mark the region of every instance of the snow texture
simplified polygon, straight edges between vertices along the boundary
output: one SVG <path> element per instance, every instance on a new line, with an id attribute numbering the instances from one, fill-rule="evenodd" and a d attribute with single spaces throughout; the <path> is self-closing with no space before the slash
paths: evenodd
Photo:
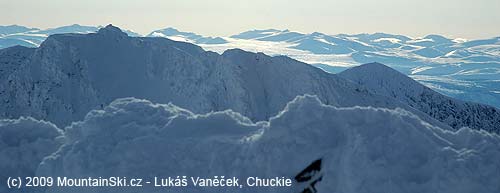
<path id="1" fill-rule="evenodd" d="M 322 104 L 318 98 L 313 96 L 299 96 L 288 104 L 279 114 L 264 122 L 253 123 L 248 119 L 233 111 L 215 112 L 199 115 L 171 104 L 163 105 L 132 98 L 118 99 L 103 109 L 90 112 L 82 122 L 77 122 L 66 128 L 66 142 L 59 151 L 44 160 L 36 174 L 42 176 L 94 177 L 107 176 L 151 177 L 155 175 L 165 175 L 210 176 L 219 175 L 244 177 L 249 176 L 271 177 L 282 176 L 293 178 L 302 171 L 314 168 L 312 175 L 322 179 L 313 186 L 319 193 L 336 192 L 354 193 L 393 192 L 494 193 L 500 191 L 500 165 L 494 161 L 500 159 L 500 136 L 466 128 L 453 132 L 430 125 L 411 113 L 401 109 L 392 110 L 368 107 L 339 108 Z M 299 192 L 308 187 L 310 181 L 300 181 L 290 188 L 223 188 L 218 191 L 245 192 Z M 90 188 L 66 189 L 52 188 L 45 192 L 137 192 L 132 188 L 94 189 Z M 215 189 L 187 187 L 182 189 L 141 189 L 141 192 L 213 192 Z"/>
<path id="2" fill-rule="evenodd" d="M 0 120 L 0 178 L 3 182 L 0 186 L 0 192 L 21 192 L 21 190 L 16 190 L 8 189 L 5 183 L 8 177 L 17 177 L 34 176 L 37 168 L 43 158 L 55 152 L 63 142 L 62 138 L 63 132 L 54 125 L 50 123 L 36 120 L 31 118 L 21 118 L 14 120 L 4 119 Z"/>

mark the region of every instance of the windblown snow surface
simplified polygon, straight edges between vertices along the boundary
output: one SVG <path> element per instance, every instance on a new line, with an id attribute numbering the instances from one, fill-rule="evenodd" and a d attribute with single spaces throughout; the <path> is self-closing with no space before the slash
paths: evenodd
<path id="1" fill-rule="evenodd" d="M 2 184 L 0 187 L 0 192 L 12 192 L 8 190 L 5 183 L 8 177 L 19 177 L 34 176 L 37 168 L 42 159 L 56 151 L 63 142 L 63 132 L 54 125 L 50 123 L 36 120 L 31 118 L 19 118 L 21 119 L 12 120 L 4 119 L 0 120 L 0 179 L 2 180 Z"/>
<path id="2" fill-rule="evenodd" d="M 444 130 L 426 123 L 413 114 L 401 109 L 390 110 L 381 108 L 361 107 L 339 108 L 322 104 L 317 97 L 305 95 L 295 98 L 277 115 L 266 121 L 254 123 L 240 114 L 230 111 L 214 112 L 206 114 L 196 114 L 171 104 L 154 104 L 148 101 L 131 98 L 117 99 L 104 109 L 91 111 L 84 119 L 65 128 L 64 143 L 55 153 L 45 158 L 36 171 L 38 176 L 98 177 L 117 176 L 145 178 L 164 175 L 210 176 L 219 175 L 243 177 L 253 176 L 266 177 L 284 176 L 294 179 L 297 174 L 319 159 L 320 164 L 311 180 L 299 182 L 295 179 L 291 188 L 254 188 L 250 187 L 221 189 L 185 187 L 182 192 L 212 192 L 216 191 L 247 192 L 300 192 L 314 187 L 320 193 L 342 192 L 347 193 L 400 192 L 447 192 L 494 193 L 500 191 L 500 166 L 497 162 L 500 158 L 500 137 L 495 134 L 463 128 L 454 132 Z M 52 125 L 30 119 L 0 121 L 0 137 L 25 141 L 26 145 L 7 145 L 12 146 L 28 146 L 9 149 L 12 155 L 25 154 L 28 149 L 38 156 L 54 149 L 59 130 Z M 182 189 L 170 188 L 114 188 L 54 188 L 35 191 L 46 192 L 177 192 Z M 41 159 L 34 158 L 30 163 L 11 155 L 10 162 L 1 162 L 0 168 L 21 168 L 24 174 L 35 173 L 33 165 L 37 165 Z M 31 146 L 33 139 L 40 141 L 36 147 Z M 320 180 L 313 183 L 313 179 Z"/>

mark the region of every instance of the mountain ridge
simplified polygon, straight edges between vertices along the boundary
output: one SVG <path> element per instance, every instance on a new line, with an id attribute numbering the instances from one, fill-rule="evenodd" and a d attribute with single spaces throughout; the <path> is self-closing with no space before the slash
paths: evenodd
<path id="1" fill-rule="evenodd" d="M 81 119 L 90 110 L 102 107 L 117 98 L 133 96 L 163 103 L 170 102 L 198 113 L 230 109 L 243 114 L 255 121 L 266 120 L 281 110 L 288 101 L 301 94 L 315 94 L 326 104 L 344 107 L 357 105 L 392 108 L 400 107 L 419 115 L 423 119 L 436 125 L 446 128 L 439 117 L 444 115 L 421 111 L 405 105 L 408 101 L 395 101 L 382 94 L 373 93 L 366 89 L 336 75 L 327 73 L 308 64 L 283 56 L 270 57 L 262 53 L 253 53 L 237 49 L 230 49 L 221 54 L 203 50 L 200 46 L 188 43 L 173 41 L 165 38 L 145 37 L 130 37 L 115 26 L 109 25 L 95 33 L 87 34 L 53 34 L 36 49 L 19 48 L 18 53 L 13 49 L 6 49 L 14 52 L 0 55 L 1 59 L 9 59 L 13 53 L 23 57 L 17 61 L 6 61 L 18 66 L 14 73 L 9 74 L 0 87 L 1 92 L 11 94 L 2 98 L 4 102 L 0 106 L 4 113 L 3 117 L 33 116 L 37 118 L 51 121 L 59 125 L 64 125 Z M 456 124 L 451 123 L 465 123 L 460 116 L 448 123 L 454 130 L 464 126 L 498 132 L 494 125 Z M 486 122 L 496 119 L 491 117 L 477 117 Z"/>
<path id="2" fill-rule="evenodd" d="M 404 105 L 359 89 L 348 81 L 303 63 L 284 56 L 271 57 L 261 53 L 252 53 L 237 49 L 229 50 L 220 55 L 213 52 L 205 51 L 200 47 L 189 43 L 172 41 L 165 38 L 131 37 L 125 35 L 112 26 L 107 26 L 97 33 L 85 34 L 62 34 L 52 35 L 37 48 L 29 51 L 21 50 L 20 55 L 26 55 L 27 59 L 19 61 L 8 61 L 20 66 L 16 72 L 8 75 L 6 80 L 0 86 L 0 91 L 9 94 L 2 97 L 2 117 L 14 118 L 21 116 L 31 116 L 63 125 L 79 120 L 90 110 L 101 107 L 118 98 L 131 96 L 164 103 L 170 102 L 198 113 L 230 109 L 243 114 L 254 120 L 265 120 L 274 115 L 289 101 L 299 94 L 315 94 L 326 104 L 341 106 L 376 106 L 392 108 L 401 107 L 417 114 L 427 121 L 446 128 L 446 125 L 440 123 L 422 113 Z"/>

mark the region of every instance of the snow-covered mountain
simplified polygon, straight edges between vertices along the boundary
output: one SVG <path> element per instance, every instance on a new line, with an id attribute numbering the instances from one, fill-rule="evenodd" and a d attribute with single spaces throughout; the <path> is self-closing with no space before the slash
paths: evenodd
<path id="1" fill-rule="evenodd" d="M 37 30 L 40 30 L 36 28 L 29 28 L 24 26 L 14 25 L 10 25 L 8 26 L 0 26 L 0 37 L 2 37 L 6 35 L 20 33 Z"/>
<path id="2" fill-rule="evenodd" d="M 492 105 L 500 109 L 500 54 L 500 37 L 480 40 L 468 40 L 457 38 L 450 38 L 439 35 L 428 35 L 424 37 L 410 37 L 385 33 L 363 34 L 343 34 L 331 35 L 318 32 L 304 33 L 294 31 L 273 29 L 263 30 L 252 30 L 228 37 L 208 37 L 190 32 L 184 32 L 170 27 L 152 32 L 146 36 L 164 37 L 178 41 L 183 41 L 197 44 L 207 50 L 214 51 L 220 54 L 229 49 L 237 48 L 253 52 L 262 52 L 271 56 L 280 55 L 285 55 L 303 62 L 312 64 L 329 72 L 337 73 L 347 68 L 367 63 L 376 62 L 383 63 L 409 76 L 423 84 L 441 93 L 458 99 Z M 73 25 L 46 30 L 16 26 L 0 26 L 0 48 L 21 45 L 29 47 L 37 47 L 49 35 L 55 33 L 86 33 L 96 31 L 99 27 Z M 141 36 L 132 32 L 126 31 L 131 36 Z"/>
<path id="3" fill-rule="evenodd" d="M 265 120 L 274 115 L 296 96 L 302 94 L 316 94 L 326 103 L 341 106 L 351 106 L 355 105 L 397 107 L 402 105 L 358 89 L 355 85 L 341 78 L 287 57 L 270 57 L 260 53 L 255 54 L 236 49 L 226 51 L 222 55 L 212 52 L 207 52 L 193 44 L 173 41 L 165 38 L 132 38 L 114 26 L 107 26 L 96 33 L 86 34 L 62 34 L 52 35 L 36 49 L 17 47 L 2 50 L 0 58 L 11 67 L 6 69 L 14 73 L 7 73 L 0 86 L 0 92 L 8 94 L 2 95 L 1 111 L 3 117 L 15 117 L 29 115 L 37 118 L 51 121 L 59 125 L 64 125 L 82 118 L 91 109 L 100 108 L 117 98 L 133 96 L 163 103 L 171 102 L 198 113 L 231 109 L 247 116 L 253 120 Z"/>
<path id="4" fill-rule="evenodd" d="M 346 34 L 330 35 L 316 32 L 308 34 L 286 30 L 272 30 L 253 30 L 245 32 L 226 38 L 228 44 L 208 45 L 199 45 L 203 48 L 221 53 L 227 49 L 238 47 L 247 50 L 274 55 L 286 55 L 295 59 L 312 64 L 329 72 L 337 73 L 346 68 L 366 63 L 376 62 L 383 63 L 409 76 L 443 94 L 464 100 L 482 103 L 500 107 L 500 43 L 499 38 L 480 40 L 451 39 L 438 35 L 430 35 L 420 38 L 413 38 L 401 35 L 395 35 L 382 33 L 350 35 Z"/>
<path id="5" fill-rule="evenodd" d="M 187 42 L 198 44 L 223 44 L 228 43 L 226 40 L 220 37 L 204 37 L 200 35 L 190 32 L 184 32 L 178 31 L 178 30 L 171 27 L 163 29 L 154 31 L 150 33 L 147 37 L 163 37 L 178 41 L 182 41 Z"/>
<path id="6" fill-rule="evenodd" d="M 340 73 L 338 75 L 362 86 L 371 92 L 376 94 L 394 98 L 433 117 L 438 120 L 443 122 L 455 128 L 467 126 L 473 128 L 483 128 L 489 131 L 496 131 L 500 130 L 500 110 L 496 108 L 485 105 L 461 101 L 441 94 L 423 85 L 401 73 L 382 64 L 378 63 L 371 63 L 351 68 Z M 485 119 L 484 117 L 490 117 Z"/>
<path id="7" fill-rule="evenodd" d="M 285 56 L 272 56 L 235 49 L 226 50 L 221 54 L 203 50 L 200 46 L 159 37 L 130 37 L 119 28 L 109 25 L 93 33 L 52 34 L 37 48 L 16 46 L 0 50 L 0 117 L 9 119 L 0 119 L 0 178 L 12 176 L 61 176 L 71 178 L 103 178 L 114 176 L 137 178 L 153 181 L 155 176 L 162 177 L 176 176 L 199 177 L 223 176 L 244 178 L 255 176 L 263 178 L 285 177 L 294 181 L 292 187 L 223 187 L 217 190 L 225 192 L 312 192 L 323 193 L 336 192 L 357 193 L 380 192 L 424 192 L 497 193 L 500 188 L 500 165 L 493 161 L 500 159 L 499 112 L 493 107 L 463 102 L 446 97 L 383 65 L 375 63 L 355 67 L 337 75 Z M 182 191 L 191 192 L 213 192 L 215 188 L 193 187 L 156 187 L 145 185 L 139 190 L 135 187 L 50 187 L 9 190 L 2 182 L 0 192 L 164 192 Z M 18 118 L 29 115 L 35 118 Z"/>
<path id="8" fill-rule="evenodd" d="M 0 49 L 14 46 L 19 45 L 27 47 L 38 47 L 49 35 L 65 33 L 81 33 L 83 34 L 95 32 L 103 26 L 84 26 L 76 24 L 71 25 L 47 29 L 30 28 L 22 26 L 15 25 L 5 26 L 0 26 Z M 129 30 L 124 30 L 128 35 L 133 36 L 139 36 L 141 35 Z"/>
<path id="9" fill-rule="evenodd" d="M 1 51 L 0 58 L 6 67 L 0 83 L 1 101 L 0 107 L 1 117 L 14 118 L 21 116 L 30 116 L 63 125 L 82 119 L 90 110 L 101 108 L 117 98 L 128 97 L 142 98 L 161 103 L 173 103 L 196 113 L 202 113 L 231 109 L 244 115 L 255 121 L 264 120 L 277 114 L 287 103 L 298 95 L 307 94 L 317 95 L 323 103 L 343 107 L 358 106 L 369 106 L 391 108 L 403 108 L 419 116 L 426 121 L 444 128 L 448 127 L 434 119 L 446 122 L 455 130 L 463 126 L 497 132 L 500 131 L 498 121 L 500 117 L 496 111 L 488 112 L 473 112 L 474 121 L 470 121 L 465 117 L 455 117 L 430 111 L 423 113 L 406 101 L 397 101 L 388 96 L 379 95 L 345 79 L 284 56 L 271 57 L 261 53 L 252 53 L 237 49 L 227 50 L 222 55 L 212 52 L 208 52 L 193 44 L 155 37 L 129 37 L 118 28 L 110 25 L 92 34 L 60 34 L 52 35 L 37 48 L 12 47 Z"/>
<path id="10" fill-rule="evenodd" d="M 256 30 L 252 31 L 244 32 L 243 33 L 236 35 L 230 37 L 235 38 L 250 40 L 249 39 L 262 41 L 283 42 L 287 42 L 295 45 L 290 48 L 293 48 L 314 53 L 315 54 L 348 54 L 354 51 L 374 51 L 374 48 L 356 41 L 352 41 L 342 38 L 327 35 L 317 32 L 310 34 L 304 34 L 287 30 L 279 31 L 281 30 Z"/>

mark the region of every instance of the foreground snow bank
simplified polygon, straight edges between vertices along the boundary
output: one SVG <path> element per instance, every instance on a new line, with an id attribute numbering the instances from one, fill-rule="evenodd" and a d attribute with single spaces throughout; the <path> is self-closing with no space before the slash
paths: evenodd
<path id="1" fill-rule="evenodd" d="M 62 143 L 62 137 L 63 133 L 54 125 L 50 123 L 35 120 L 31 118 L 21 118 L 17 120 L 7 120 L 9 119 L 0 120 L 0 177 L 1 183 L 0 188 L 0 192 L 11 192 L 8 191 L 5 183 L 8 177 L 34 176 L 37 168 L 42 159 L 56 151 Z"/>
<path id="2" fill-rule="evenodd" d="M 48 192 L 221 192 L 227 191 L 236 192 L 300 192 L 305 189 L 316 190 L 320 192 L 345 192 L 360 193 L 367 192 L 500 192 L 500 165 L 494 160 L 500 160 L 500 136 L 465 128 L 455 132 L 446 131 L 430 125 L 404 110 L 390 110 L 366 107 L 340 108 L 324 105 L 314 96 L 301 96 L 290 102 L 282 112 L 268 121 L 255 123 L 237 113 L 227 111 L 198 115 L 170 104 L 162 105 L 131 98 L 117 100 L 102 110 L 91 111 L 83 121 L 67 126 L 65 144 L 54 154 L 46 158 L 36 172 L 41 176 L 94 177 L 121 176 L 142 178 L 188 176 L 210 177 L 223 175 L 228 178 L 234 176 L 244 179 L 249 176 L 268 177 L 286 177 L 294 180 L 294 186 L 289 188 L 257 188 L 253 187 L 235 188 L 154 188 L 150 187 L 134 188 L 54 188 L 44 190 Z"/>

